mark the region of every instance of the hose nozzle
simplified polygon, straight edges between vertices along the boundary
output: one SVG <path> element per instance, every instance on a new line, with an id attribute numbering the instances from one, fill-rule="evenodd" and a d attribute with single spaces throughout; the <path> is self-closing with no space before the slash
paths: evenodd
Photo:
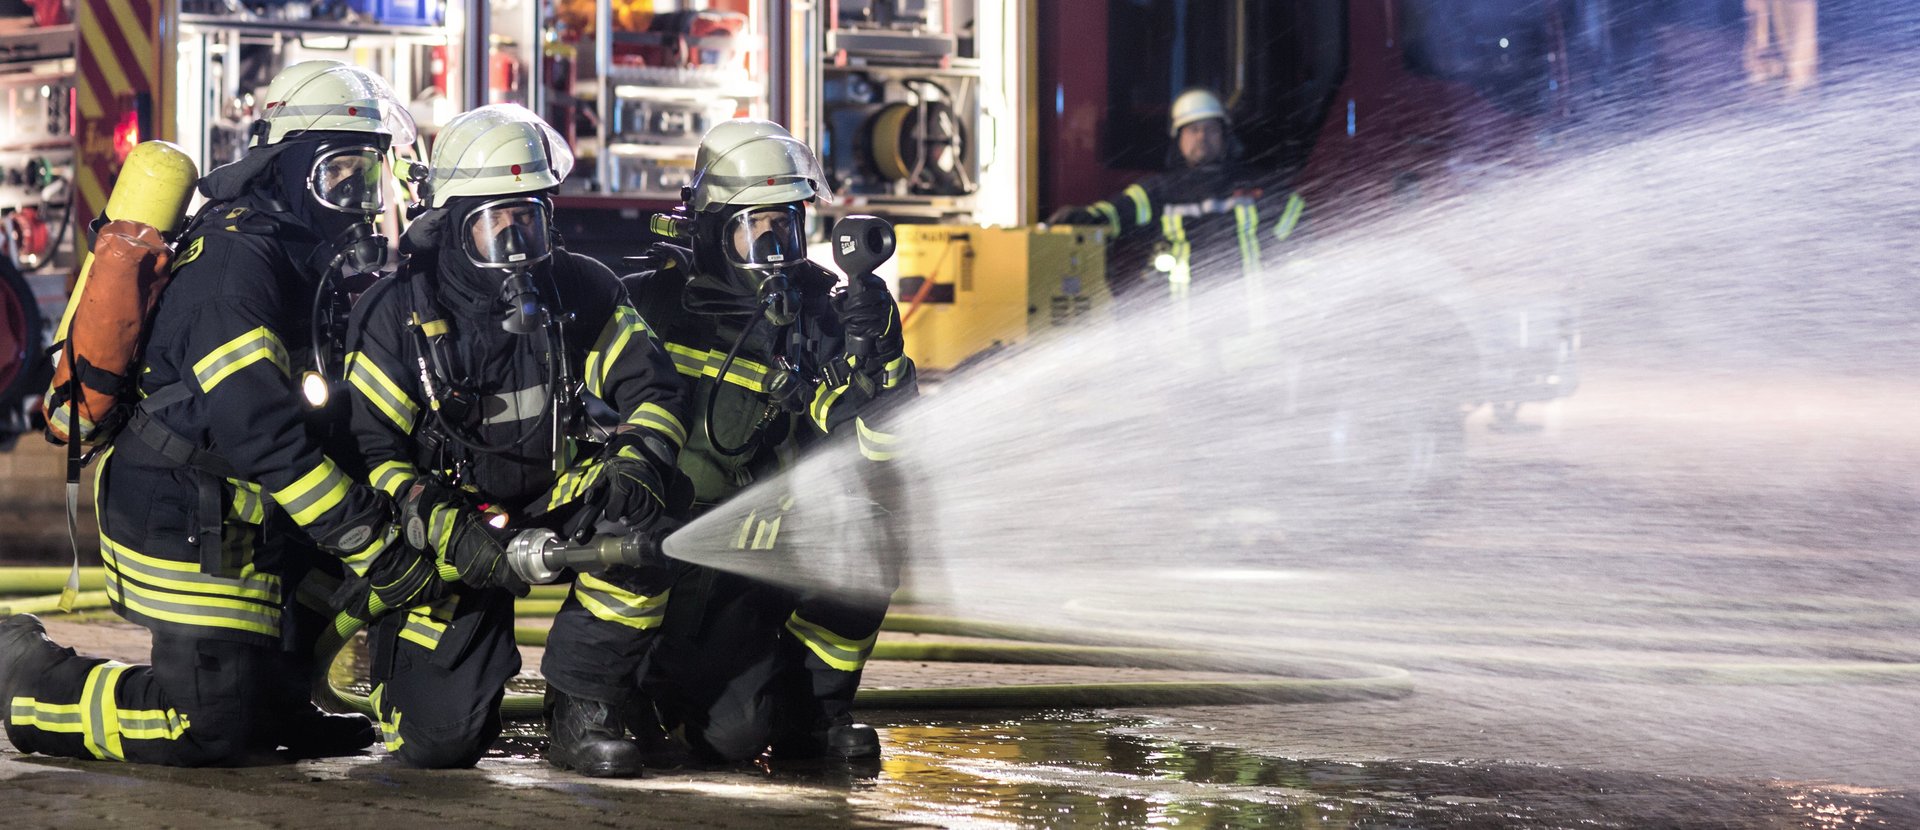
<path id="1" fill-rule="evenodd" d="M 515 573 L 528 584 L 548 584 L 558 580 L 565 570 L 587 573 L 596 573 L 617 565 L 641 566 L 663 562 L 660 540 L 645 534 L 602 535 L 585 544 L 571 544 L 552 531 L 540 527 L 519 532 L 507 545 L 508 560 Z"/>

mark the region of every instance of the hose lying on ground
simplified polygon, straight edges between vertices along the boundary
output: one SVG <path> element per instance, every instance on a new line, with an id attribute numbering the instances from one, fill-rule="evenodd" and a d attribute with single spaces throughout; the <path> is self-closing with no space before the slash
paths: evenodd
<path id="1" fill-rule="evenodd" d="M 931 662 L 964 662 L 1228 672 L 1269 677 L 1226 681 L 1122 682 L 899 689 L 863 688 L 858 699 L 862 707 L 879 709 L 1060 708 L 1319 702 L 1398 698 L 1411 694 L 1411 678 L 1403 668 L 1311 657 L 1312 643 L 1296 643 L 1292 658 L 1143 646 L 1118 641 L 1108 632 L 896 613 L 888 615 L 883 631 L 983 638 L 1001 642 L 881 642 L 875 646 L 874 659 Z M 1469 648 L 1405 643 L 1334 643 L 1347 652 L 1363 651 L 1441 670 L 1468 670 L 1540 678 L 1674 684 L 1894 684 L 1920 681 L 1920 655 L 1888 653 L 1886 660 L 1739 662 L 1479 652 Z M 56 591 L 65 581 L 66 568 L 0 568 L 0 594 Z M 566 592 L 565 586 L 540 586 L 516 608 L 521 617 L 552 616 Z M 369 711 L 366 699 L 322 682 L 315 692 L 323 704 L 341 711 Z M 56 612 L 57 595 L 0 601 L 0 614 Z M 529 720 L 541 717 L 538 695 L 508 695 L 502 711 L 509 719 Z M 516 641 L 526 645 L 544 645 L 546 628 L 516 627 Z M 329 666 L 347 640 L 331 635 L 320 644 L 319 654 Z M 106 591 L 84 592 L 75 610 L 106 608 Z M 104 584 L 98 568 L 83 571 L 82 588 L 96 588 Z M 1781 645 L 1778 637 L 1764 637 L 1752 645 Z"/>

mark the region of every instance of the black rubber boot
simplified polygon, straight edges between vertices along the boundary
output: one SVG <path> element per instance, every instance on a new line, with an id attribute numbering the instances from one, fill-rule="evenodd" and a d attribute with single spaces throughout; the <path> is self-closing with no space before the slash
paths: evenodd
<path id="1" fill-rule="evenodd" d="M 76 656 L 73 649 L 60 646 L 49 638 L 41 621 L 32 614 L 18 614 L 0 623 L 0 715 L 5 715 L 13 698 L 28 690 L 28 684 L 62 661 Z"/>
<path id="2" fill-rule="evenodd" d="M 829 755 L 850 760 L 857 760 L 879 758 L 880 746 L 876 731 L 871 725 L 849 722 L 832 725 L 825 731 L 824 744 Z"/>
<path id="3" fill-rule="evenodd" d="M 880 748 L 876 730 L 868 725 L 854 722 L 849 714 L 834 718 L 816 721 L 811 729 L 804 733 L 789 733 L 778 739 L 772 745 L 773 757 L 783 760 L 797 760 L 827 758 L 858 760 L 879 758 Z"/>
<path id="4" fill-rule="evenodd" d="M 642 775 L 645 758 L 640 746 L 625 738 L 625 729 L 616 707 L 603 702 L 569 696 L 549 686 L 545 702 L 550 739 L 547 757 L 550 764 L 558 768 L 573 770 L 590 777 L 634 778 Z"/>
<path id="5" fill-rule="evenodd" d="M 373 745 L 378 736 L 374 723 L 366 717 L 358 714 L 342 715 L 328 714 L 310 705 L 305 710 L 292 717 L 282 739 L 289 754 L 302 759 L 338 757 L 358 754 Z"/>

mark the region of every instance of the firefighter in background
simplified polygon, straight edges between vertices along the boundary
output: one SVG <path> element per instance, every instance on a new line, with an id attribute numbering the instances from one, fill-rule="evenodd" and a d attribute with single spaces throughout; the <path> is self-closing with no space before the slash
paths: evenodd
<path id="1" fill-rule="evenodd" d="M 472 766 L 498 735 L 504 685 L 521 667 L 513 633 L 513 600 L 528 590 L 505 561 L 504 539 L 526 527 L 545 527 L 584 542 L 600 522 L 617 522 L 625 532 L 648 532 L 666 516 L 664 488 L 686 436 L 680 380 L 618 281 L 604 265 L 559 247 L 552 230 L 552 196 L 574 162 L 557 132 L 522 106 L 503 104 L 480 108 L 452 119 L 435 142 L 426 183 L 425 207 L 404 238 L 407 261 L 395 277 L 369 290 L 356 304 L 348 339 L 352 431 L 373 485 L 396 498 L 411 543 L 429 547 L 458 572 L 458 584 L 435 603 L 383 619 L 370 633 L 375 705 L 387 747 L 405 763 L 435 768 Z M 548 638 L 550 763 L 594 776 L 638 775 L 641 749 L 625 737 L 621 716 L 667 596 L 670 573 L 663 564 L 579 576 Z M 589 425 L 577 388 L 611 407 L 623 420 L 591 444 L 573 437 Z M 579 638 L 596 623 L 610 626 L 623 637 Z"/>
<path id="2" fill-rule="evenodd" d="M 1171 109 L 1172 169 L 1126 187 L 1118 196 L 1086 207 L 1062 207 L 1049 220 L 1054 223 L 1103 225 L 1116 237 L 1116 263 L 1136 262 L 1143 257 L 1125 254 L 1151 246 L 1150 269 L 1120 265 L 1112 269 L 1117 295 L 1154 276 L 1166 279 L 1173 296 L 1184 296 L 1190 288 L 1193 266 L 1234 250 L 1234 257 L 1220 261 L 1236 263 L 1243 275 L 1253 279 L 1273 250 L 1289 242 L 1299 230 L 1306 203 L 1297 192 L 1280 199 L 1268 198 L 1255 175 L 1239 163 L 1240 151 L 1226 109 L 1214 92 L 1192 88 L 1176 98 Z"/>
<path id="3" fill-rule="evenodd" d="M 364 617 L 431 599 L 439 587 L 432 562 L 400 542 L 389 498 L 352 480 L 326 450 L 320 412 L 305 399 L 294 377 L 312 364 L 311 318 L 329 280 L 379 269 L 387 247 L 372 228 L 384 209 L 386 153 L 414 138 L 406 108 L 376 75 L 331 60 L 290 66 L 272 81 L 246 157 L 209 173 L 199 185 L 210 201 L 179 241 L 173 276 L 160 301 L 144 346 L 139 406 L 103 458 L 96 483 L 101 549 L 113 611 L 153 632 L 151 666 L 132 666 L 78 655 L 49 641 L 38 619 L 23 614 L 0 624 L 0 691 L 9 739 L 22 751 L 71 757 L 190 766 L 242 763 L 282 747 L 299 756 L 343 754 L 366 748 L 376 735 L 366 718 L 323 715 L 309 700 L 311 644 L 334 616 L 327 603 L 343 567 L 363 577 L 360 591 L 333 597 Z"/>
<path id="4" fill-rule="evenodd" d="M 691 249 L 660 242 L 648 252 L 656 267 L 628 280 L 637 307 L 658 333 L 686 384 L 691 410 L 689 438 L 678 464 L 694 485 L 696 514 L 789 467 L 805 451 L 859 453 L 875 500 L 898 500 L 900 488 L 877 483 L 888 477 L 898 441 L 887 424 L 894 409 L 917 394 L 914 366 L 904 355 L 898 309 L 882 281 L 868 275 L 857 292 L 835 291 L 836 276 L 805 258 L 806 205 L 831 198 L 813 152 L 771 121 L 739 119 L 718 124 L 704 136 L 680 221 L 690 225 Z M 880 751 L 875 730 L 853 721 L 851 704 L 899 575 L 883 572 L 876 590 L 858 598 L 789 589 L 731 573 L 678 563 L 673 598 L 649 674 L 648 687 L 666 725 L 679 730 L 697 760 L 725 762 L 755 757 L 771 745 L 775 759 L 815 757 L 874 758 Z M 735 545 L 778 552 L 778 520 L 750 515 Z M 564 673 L 564 652 L 549 649 L 543 671 L 551 678 Z M 615 624 L 592 620 L 607 638 L 631 635 Z"/>

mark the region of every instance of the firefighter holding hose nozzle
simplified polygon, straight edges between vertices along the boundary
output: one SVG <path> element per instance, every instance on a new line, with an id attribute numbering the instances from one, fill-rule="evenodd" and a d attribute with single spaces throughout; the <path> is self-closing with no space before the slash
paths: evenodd
<path id="1" fill-rule="evenodd" d="M 652 268 L 628 280 L 637 308 L 657 329 L 685 384 L 691 409 L 689 438 L 678 464 L 694 483 L 696 516 L 791 467 L 800 455 L 813 451 L 859 453 L 859 467 L 875 502 L 887 502 L 905 491 L 892 483 L 900 444 L 890 422 L 917 390 L 913 362 L 904 355 L 898 306 L 871 268 L 891 252 L 891 229 L 878 219 L 847 218 L 863 230 L 833 239 L 849 285 L 807 258 L 805 231 L 808 205 L 832 199 L 813 151 L 771 121 L 739 119 L 718 124 L 704 136 L 683 206 L 654 225 L 679 239 L 655 244 L 645 258 Z M 774 758 L 874 758 L 880 753 L 876 732 L 852 718 L 852 702 L 898 575 L 883 573 L 871 592 L 802 589 L 677 561 L 673 598 L 647 684 L 664 722 L 679 730 L 696 759 L 719 762 L 751 759 L 771 747 Z M 754 512 L 724 534 L 734 547 L 773 557 L 782 556 L 778 509 Z M 543 670 L 552 679 L 571 671 L 568 650 L 549 648 Z M 859 267 L 840 257 L 871 248 L 871 236 L 882 250 Z M 633 633 L 604 618 L 590 620 L 605 637 Z"/>
<path id="2" fill-rule="evenodd" d="M 574 162 L 559 134 L 524 107 L 502 104 L 475 109 L 448 122 L 432 148 L 421 212 L 402 241 L 407 260 L 396 277 L 369 290 L 356 307 L 348 339 L 352 429 L 371 483 L 396 499 L 409 543 L 438 556 L 446 597 L 378 620 L 370 631 L 375 707 L 388 749 L 410 765 L 437 768 L 473 766 L 501 731 L 498 709 L 506 683 L 521 667 L 513 636 L 513 600 L 528 589 L 508 556 L 511 538 L 536 530 L 573 542 L 588 542 L 599 529 L 645 536 L 669 519 L 677 456 L 687 436 L 681 385 L 665 355 L 611 270 L 560 246 L 553 229 L 551 196 Z M 549 638 L 549 648 L 580 657 L 577 670 L 548 674 L 549 762 L 591 776 L 640 775 L 642 749 L 624 736 L 660 731 L 656 724 L 631 721 L 633 685 L 667 601 L 670 572 L 660 562 L 579 573 Z M 579 617 L 607 621 L 631 636 L 620 639 L 580 639 Z M 589 419 L 589 399 L 610 407 L 618 424 L 598 424 Z"/>

